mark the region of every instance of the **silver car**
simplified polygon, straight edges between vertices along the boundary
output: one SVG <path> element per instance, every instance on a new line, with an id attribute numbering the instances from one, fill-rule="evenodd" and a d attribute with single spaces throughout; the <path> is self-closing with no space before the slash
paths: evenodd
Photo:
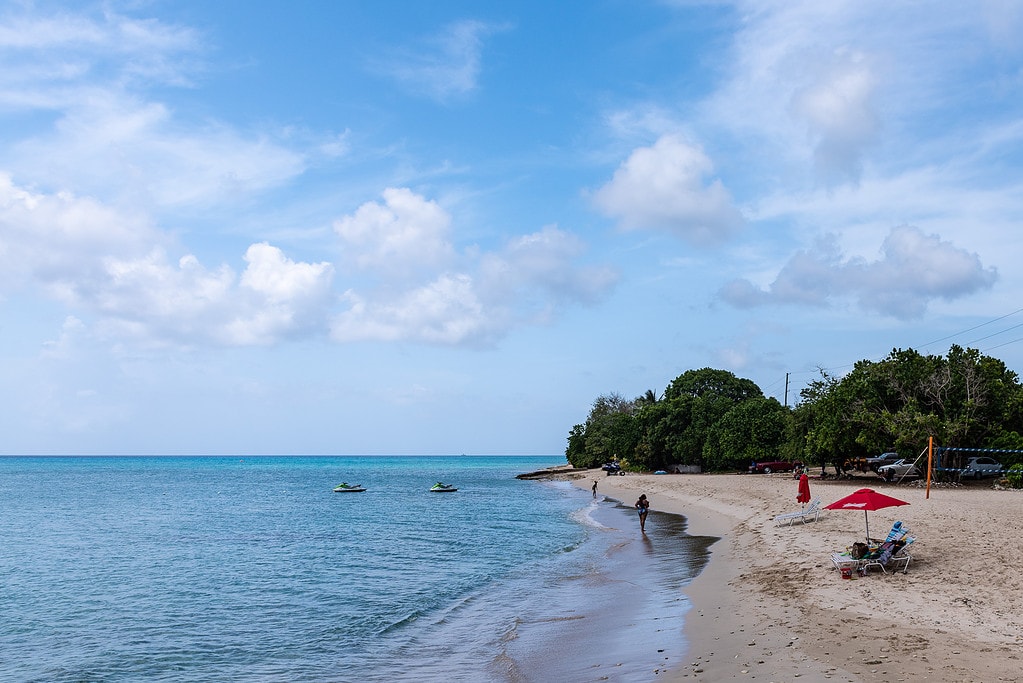
<path id="1" fill-rule="evenodd" d="M 879 467 L 877 472 L 881 477 L 887 481 L 892 481 L 897 479 L 912 478 L 918 478 L 922 476 L 920 469 L 911 461 L 904 459 L 900 459 L 893 463 Z"/>
<path id="2" fill-rule="evenodd" d="M 979 479 L 983 477 L 995 477 L 1000 476 L 1004 470 L 1003 464 L 989 457 L 979 456 L 977 457 L 970 457 L 967 461 L 964 468 L 961 473 L 961 478 L 968 478 Z"/>

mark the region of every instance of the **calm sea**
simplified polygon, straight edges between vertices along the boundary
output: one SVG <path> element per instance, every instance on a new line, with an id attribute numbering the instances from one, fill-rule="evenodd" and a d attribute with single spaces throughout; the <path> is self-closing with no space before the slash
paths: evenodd
<path id="1" fill-rule="evenodd" d="M 706 563 L 714 539 L 686 536 L 684 517 L 652 513 L 643 539 L 632 510 L 566 484 L 520 481 L 513 475 L 563 463 L 561 457 L 0 457 L 0 681 L 82 682 L 173 681 L 653 681 L 657 670 L 680 663 L 684 651 L 682 624 L 688 604 L 681 590 Z M 332 493 L 340 481 L 365 485 L 366 493 Z M 456 494 L 428 493 L 437 480 L 458 485 Z"/>

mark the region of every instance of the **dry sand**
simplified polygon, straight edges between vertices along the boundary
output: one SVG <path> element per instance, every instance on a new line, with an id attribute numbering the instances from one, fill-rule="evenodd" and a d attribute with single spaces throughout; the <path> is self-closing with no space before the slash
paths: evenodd
<path id="1" fill-rule="evenodd" d="M 687 653 L 683 667 L 655 678 L 668 681 L 978 681 L 1023 681 L 1023 491 L 994 489 L 990 482 L 952 488 L 932 487 L 928 499 L 920 486 L 886 484 L 873 475 L 842 481 L 811 479 L 811 493 L 826 505 L 862 487 L 874 488 L 911 504 L 869 513 L 871 536 L 884 536 L 895 520 L 902 520 L 917 540 L 911 547 L 912 560 L 906 574 L 871 571 L 868 576 L 844 581 L 829 558 L 866 535 L 861 511 L 823 511 L 818 521 L 778 527 L 773 517 L 801 508 L 795 501 L 797 482 L 789 475 L 635 475 L 608 477 L 598 470 L 568 474 L 577 485 L 588 489 L 597 478 L 599 493 L 629 503 L 641 492 L 651 497 L 652 509 L 687 515 L 690 534 L 719 536 L 709 565 L 687 590 L 693 605 L 686 617 Z"/>

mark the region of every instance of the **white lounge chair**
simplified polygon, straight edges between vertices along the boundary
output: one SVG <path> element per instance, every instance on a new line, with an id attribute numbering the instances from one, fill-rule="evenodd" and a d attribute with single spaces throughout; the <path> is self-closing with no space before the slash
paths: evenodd
<path id="1" fill-rule="evenodd" d="M 813 522 L 818 520 L 821 508 L 821 498 L 818 497 L 813 499 L 806 508 L 799 511 L 777 515 L 773 520 L 779 525 L 787 522 L 790 527 L 793 521 L 799 520 L 805 523 L 812 517 Z"/>

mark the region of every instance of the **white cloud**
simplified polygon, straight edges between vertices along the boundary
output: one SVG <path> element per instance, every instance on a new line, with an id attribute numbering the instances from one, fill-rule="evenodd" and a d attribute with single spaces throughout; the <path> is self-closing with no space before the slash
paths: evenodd
<path id="1" fill-rule="evenodd" d="M 182 256 L 175 265 L 168 260 L 163 238 L 141 217 L 120 213 L 89 199 L 81 199 L 69 194 L 51 195 L 30 192 L 14 185 L 8 177 L 0 175 L 0 292 L 37 287 L 81 313 L 76 319 L 92 318 L 102 334 L 150 343 L 250 345 L 274 343 L 290 335 L 324 330 L 333 269 L 328 263 L 297 263 L 285 257 L 281 250 L 264 243 L 251 245 L 244 256 L 249 264 L 239 279 L 227 264 L 210 271 L 193 255 Z"/>
<path id="2" fill-rule="evenodd" d="M 448 345 L 489 341 L 490 333 L 487 316 L 475 293 L 472 279 L 466 275 L 452 275 L 444 274 L 433 281 L 403 293 L 397 297 L 380 301 L 370 302 L 349 291 L 347 296 L 351 304 L 350 309 L 338 317 L 332 326 L 332 337 L 337 341 L 416 341 Z"/>
<path id="3" fill-rule="evenodd" d="M 536 298 L 536 312 L 545 312 L 563 302 L 595 303 L 617 282 L 617 273 L 606 267 L 572 267 L 572 261 L 582 255 L 585 246 L 578 237 L 550 225 L 538 232 L 514 238 L 499 252 L 483 255 L 480 267 L 480 288 L 487 300 L 506 303 L 516 300 L 521 310 L 528 310 L 524 305 Z"/>
<path id="4" fill-rule="evenodd" d="M 339 341 L 364 340 L 410 340 L 441 344 L 488 345 L 516 325 L 544 323 L 566 303 L 595 303 L 616 283 L 617 275 L 606 267 L 583 266 L 577 263 L 585 248 L 580 239 L 555 227 L 511 238 L 502 249 L 487 252 L 473 246 L 460 253 L 450 241 L 450 216 L 441 206 L 405 188 L 384 191 L 384 203 L 364 203 L 355 213 L 334 222 L 347 260 L 359 269 L 389 276 L 375 279 L 376 287 L 360 290 L 352 288 L 344 296 L 350 307 L 332 323 L 332 337 Z"/>
<path id="5" fill-rule="evenodd" d="M 334 269 L 331 264 L 293 261 L 279 248 L 264 242 L 250 245 L 243 256 L 247 265 L 239 275 L 226 263 L 210 269 L 191 253 L 174 260 L 167 255 L 172 245 L 142 217 L 121 213 L 89 199 L 29 192 L 0 175 L 0 292 L 37 287 L 75 311 L 74 317 L 98 337 L 147 345 L 269 345 L 298 336 L 314 336 L 329 331 L 335 340 L 405 340 L 439 344 L 488 345 L 517 325 L 542 323 L 565 304 L 597 302 L 614 285 L 616 277 L 609 269 L 578 264 L 585 246 L 577 237 L 553 227 L 511 239 L 503 249 L 489 253 L 474 246 L 459 255 L 449 239 L 450 216 L 443 208 L 405 188 L 385 190 L 383 203 L 369 203 L 337 222 L 338 233 L 353 262 L 372 275 L 363 291 L 352 288 L 343 298 L 350 307 L 332 321 Z"/>
<path id="6" fill-rule="evenodd" d="M 159 207 L 192 206 L 230 200 L 281 185 L 305 170 L 305 158 L 267 138 L 248 139 L 229 128 L 213 124 L 184 131 L 164 104 L 140 102 L 112 91 L 95 100 L 81 101 L 58 121 L 54 131 L 20 142 L 10 151 L 10 163 L 19 169 L 19 177 L 50 187 L 76 187 L 81 191 L 137 204 L 149 204 Z"/>
<path id="7" fill-rule="evenodd" d="M 334 269 L 328 264 L 297 263 L 285 257 L 278 248 L 263 243 L 250 246 L 245 255 L 248 265 L 239 279 L 228 265 L 208 270 L 192 255 L 183 256 L 175 266 L 169 263 L 162 251 L 155 251 L 141 258 L 104 260 L 106 280 L 98 291 L 78 292 L 80 304 L 89 306 L 104 316 L 98 326 L 105 335 L 133 338 L 146 343 L 173 343 L 182 345 L 213 344 L 232 346 L 271 345 L 290 337 L 325 331 L 325 312 L 330 303 L 330 285 Z"/>
<path id="8" fill-rule="evenodd" d="M 864 55 L 843 50 L 837 50 L 830 64 L 825 65 L 812 83 L 796 91 L 792 97 L 792 110 L 797 117 L 806 121 L 809 134 L 814 145 L 814 160 L 818 175 L 827 184 L 858 180 L 862 169 L 862 156 L 865 148 L 876 141 L 880 122 L 872 102 L 877 83 L 877 77 Z"/>
<path id="9" fill-rule="evenodd" d="M 264 243 L 250 245 L 244 257 L 248 265 L 241 278 L 241 286 L 248 288 L 272 302 L 286 302 L 299 300 L 311 296 L 315 298 L 322 297 L 329 282 L 324 276 L 329 274 L 331 267 L 325 263 L 314 264 L 306 263 L 297 263 L 287 258 L 280 249 Z"/>
<path id="10" fill-rule="evenodd" d="M 359 207 L 353 215 L 344 217 L 334 223 L 334 229 L 343 241 L 343 256 L 359 269 L 380 269 L 393 274 L 405 274 L 436 270 L 449 265 L 454 253 L 450 241 L 451 216 L 434 201 L 430 201 L 406 188 L 387 188 L 382 192 L 383 203 L 368 202 Z"/>
<path id="11" fill-rule="evenodd" d="M 431 37 L 421 51 L 403 51 L 375 65 L 376 69 L 388 75 L 411 91 L 443 102 L 454 96 L 467 94 L 477 88 L 481 67 L 481 57 L 484 38 L 504 27 L 473 20 L 462 20 L 449 25 L 438 35 Z"/>
<path id="12" fill-rule="evenodd" d="M 332 299 L 331 285 L 334 271 L 329 263 L 300 263 L 287 258 L 281 250 L 266 243 L 250 245 L 244 257 L 248 265 L 240 278 L 240 290 L 252 292 L 248 310 L 243 310 L 231 323 L 229 336 L 236 343 L 248 344 L 257 343 L 263 344 L 272 343 L 285 336 L 318 331 L 324 327 L 323 319 Z"/>
<path id="13" fill-rule="evenodd" d="M 604 117 L 604 124 L 613 135 L 624 140 L 657 137 L 673 134 L 678 134 L 681 124 L 676 114 L 663 106 L 655 103 L 649 103 L 607 113 Z"/>
<path id="14" fill-rule="evenodd" d="M 71 310 L 87 335 L 145 345 L 269 345 L 297 335 L 317 335 L 327 330 L 335 313 L 333 264 L 293 261 L 279 248 L 263 241 L 247 248 L 241 273 L 227 263 L 208 266 L 200 255 L 180 246 L 160 225 L 207 209 L 237 205 L 281 186 L 305 172 L 310 157 L 281 143 L 290 135 L 246 134 L 214 120 L 191 121 L 168 103 L 151 99 L 148 87 L 186 86 L 204 49 L 201 33 L 169 24 L 85 11 L 36 16 L 7 13 L 0 22 L 0 55 L 12 68 L 0 72 L 0 110 L 31 116 L 36 123 L 2 148 L 0 167 L 13 169 L 0 183 L 0 294 L 20 287 L 39 288 Z M 334 337 L 425 341 L 439 344 L 489 343 L 518 324 L 538 323 L 567 302 L 592 303 L 611 287 L 616 277 L 605 269 L 579 266 L 583 243 L 556 228 L 511 239 L 505 249 L 489 253 L 472 244 L 460 251 L 453 242 L 451 216 L 442 206 L 405 188 L 388 188 L 379 202 L 369 202 L 335 223 L 350 308 L 333 323 Z M 424 49 L 391 62 L 393 76 L 439 100 L 476 89 L 485 37 L 506 27 L 465 20 L 451 25 Z M 307 142 L 317 158 L 348 155 L 348 132 Z"/>
<path id="15" fill-rule="evenodd" d="M 797 252 L 781 270 L 773 281 L 765 290 L 744 279 L 729 282 L 719 293 L 722 299 L 741 309 L 770 304 L 823 305 L 831 300 L 847 297 L 855 298 L 861 309 L 903 319 L 919 318 L 925 311 L 930 301 L 937 299 L 951 300 L 965 297 L 992 286 L 998 277 L 995 268 L 984 268 L 979 257 L 933 235 L 928 235 L 912 225 L 893 228 L 881 246 L 879 259 L 871 261 L 858 257 L 844 258 L 833 236 L 822 239 L 813 249 Z"/>
<path id="16" fill-rule="evenodd" d="M 984 61 L 986 31 L 978 7 L 960 4 L 943 5 L 940 13 L 910 4 L 800 0 L 770 2 L 736 1 L 738 23 L 731 50 L 718 66 L 724 76 L 717 90 L 698 107 L 701 133 L 709 139 L 712 129 L 743 143 L 745 165 L 770 177 L 828 187 L 855 182 L 877 163 L 907 164 L 933 125 L 962 110 L 959 99 L 978 85 L 973 82 L 949 87 L 960 79 L 976 79 L 978 62 Z M 952 44 L 971 46 L 952 50 Z"/>
<path id="17" fill-rule="evenodd" d="M 66 192 L 50 195 L 31 191 L 14 183 L 8 174 L 0 174 L 0 291 L 21 287 L 31 282 L 56 292 L 66 289 L 69 282 L 88 282 L 97 276 L 103 255 L 138 252 L 158 241 L 158 235 L 148 224 L 145 218 L 115 211 L 90 198 L 81 198 Z"/>
<path id="18" fill-rule="evenodd" d="M 118 89 L 133 81 L 156 82 L 183 86 L 188 83 L 184 58 L 201 50 L 200 35 L 192 29 L 152 20 L 131 19 L 106 10 L 95 17 L 67 12 L 48 15 L 21 14 L 9 7 L 0 18 L 0 59 L 6 66 L 0 73 L 0 104 L 10 107 L 41 107 L 63 108 L 78 102 L 89 89 L 106 82 L 108 89 Z"/>
<path id="19" fill-rule="evenodd" d="M 4 144 L 0 164 L 15 171 L 18 180 L 53 192 L 64 188 L 124 204 L 167 206 L 208 204 L 228 197 L 234 199 L 278 186 L 306 170 L 305 154 L 285 148 L 266 133 L 247 135 L 209 120 L 196 125 L 185 123 L 172 108 L 141 95 L 149 86 L 189 86 L 188 74 L 199 68 L 191 61 L 203 51 L 197 31 L 156 21 L 127 18 L 108 11 L 94 17 L 86 12 L 36 16 L 8 11 L 0 20 L 0 110 L 34 117 L 37 123 L 12 141 L 0 132 Z"/>
<path id="20" fill-rule="evenodd" d="M 729 193 L 719 179 L 707 180 L 713 170 L 713 164 L 700 148 L 687 142 L 677 135 L 664 135 L 651 146 L 636 149 L 616 171 L 612 179 L 593 195 L 594 204 L 606 214 L 615 217 L 624 229 L 664 229 L 695 245 L 704 246 L 722 242 L 733 236 L 743 226 L 743 216 L 733 204 Z"/>

